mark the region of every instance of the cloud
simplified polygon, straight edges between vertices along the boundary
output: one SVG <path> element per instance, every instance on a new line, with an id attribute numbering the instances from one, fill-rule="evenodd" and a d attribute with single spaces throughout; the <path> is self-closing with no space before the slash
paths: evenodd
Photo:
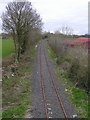
<path id="1" fill-rule="evenodd" d="M 48 30 L 53 31 L 60 28 L 61 25 L 67 24 L 73 27 L 74 30 L 75 28 L 75 31 L 79 31 L 81 33 L 79 34 L 86 33 L 88 30 L 87 31 L 88 27 L 88 0 L 74 0 L 76 1 L 70 0 L 44 0 L 46 1 L 42 0 L 29 0 L 33 3 L 32 4 L 37 10 L 40 14 L 43 19 L 44 25 L 44 29 L 48 31 Z"/>
<path id="2" fill-rule="evenodd" d="M 28 1 L 32 2 L 33 7 L 34 7 L 41 16 L 42 19 L 44 23 L 44 30 L 49 31 L 54 31 L 59 29 L 62 25 L 67 24 L 67 25 L 72 27 L 75 31 L 79 31 L 81 35 L 82 34 L 85 34 L 88 30 L 86 29 L 88 29 L 87 25 L 88 27 L 88 0 L 30 0 Z M 5 9 L 5 4 L 9 2 L 14 0 L 0 0 L 0 16 Z"/>

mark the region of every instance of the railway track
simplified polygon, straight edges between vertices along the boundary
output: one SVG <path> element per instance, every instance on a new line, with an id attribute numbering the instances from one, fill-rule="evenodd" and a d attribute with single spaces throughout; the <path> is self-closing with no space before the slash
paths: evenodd
<path id="1" fill-rule="evenodd" d="M 41 87 L 42 86 L 43 97 L 45 105 L 46 116 L 48 120 L 48 112 L 47 108 L 46 97 L 44 85 L 44 78 L 42 72 L 42 66 L 41 53 L 41 46 L 40 49 L 40 74 L 42 82 L 41 85 L 42 83 Z"/>
<path id="2" fill-rule="evenodd" d="M 40 59 L 40 69 L 41 83 L 43 96 L 45 107 L 46 116 L 47 120 L 50 118 L 49 113 L 48 115 L 49 111 L 48 113 L 47 99 L 48 99 L 45 91 L 46 89 L 44 84 L 45 80 L 44 77 L 44 73 L 41 71 L 43 71 L 42 68 L 43 67 L 42 64 L 42 52 L 43 54 L 45 59 L 45 63 L 47 67 L 48 73 L 50 77 L 50 79 L 52 83 L 54 90 L 58 100 L 58 104 L 60 107 L 60 112 L 62 110 L 64 118 L 66 118 L 66 120 L 68 120 L 67 113 L 66 112 L 63 104 L 59 93 L 55 83 L 54 81 L 55 81 L 51 71 L 49 67 L 49 66 L 46 54 L 45 50 L 45 46 L 42 46 L 41 44 L 40 49 L 39 57 Z M 54 104 L 52 102 L 51 100 L 51 104 Z M 61 117 L 62 119 L 62 116 Z"/>

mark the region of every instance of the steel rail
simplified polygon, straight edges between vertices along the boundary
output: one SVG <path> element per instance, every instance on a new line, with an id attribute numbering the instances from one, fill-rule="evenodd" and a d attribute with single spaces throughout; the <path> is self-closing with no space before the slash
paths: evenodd
<path id="1" fill-rule="evenodd" d="M 63 104 L 61 100 L 61 98 L 57 89 L 56 85 L 54 81 L 55 81 L 51 72 L 49 66 L 46 55 L 45 50 L 44 48 L 44 55 L 46 63 L 48 70 L 49 73 L 54 87 L 56 93 L 59 101 L 62 109 L 65 117 L 66 119 L 67 120 L 68 120 L 68 118 L 65 110 Z"/>
<path id="2" fill-rule="evenodd" d="M 44 85 L 44 80 L 42 72 L 42 66 L 41 53 L 41 45 L 40 48 L 40 74 L 42 82 L 41 84 L 42 86 L 43 97 L 45 105 L 46 116 L 47 120 L 48 120 L 48 113 L 46 100 L 45 90 Z"/>

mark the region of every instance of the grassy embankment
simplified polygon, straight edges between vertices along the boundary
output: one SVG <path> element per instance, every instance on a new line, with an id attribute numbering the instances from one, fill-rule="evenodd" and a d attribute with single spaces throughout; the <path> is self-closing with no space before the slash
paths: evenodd
<path id="1" fill-rule="evenodd" d="M 70 60 L 65 58 L 61 59 L 63 58 L 59 58 L 59 60 L 57 63 L 57 59 L 56 55 L 49 45 L 47 44 L 48 53 L 49 53 L 51 59 L 56 63 L 56 67 L 57 75 L 60 79 L 62 82 L 64 86 L 65 84 L 65 89 L 66 87 L 65 92 L 69 93 L 68 94 L 70 100 L 71 98 L 72 103 L 76 106 L 76 110 L 78 114 L 79 117 L 82 118 L 87 118 L 88 116 L 88 94 L 84 91 L 81 89 L 77 87 L 74 86 L 76 85 L 72 82 L 71 81 L 68 77 L 67 73 L 63 70 L 62 69 L 61 63 L 67 61 L 68 61 Z M 61 69 L 62 72 L 60 72 Z"/>
<path id="2" fill-rule="evenodd" d="M 34 59 L 36 55 L 36 50 L 38 49 L 34 47 L 36 46 L 32 46 L 31 51 L 30 50 L 28 55 L 28 53 L 27 53 L 23 55 L 22 55 L 20 64 L 14 64 L 8 65 L 8 73 L 11 74 L 7 77 L 5 77 L 3 76 L 2 88 L 3 92 L 3 109 L 2 118 L 24 118 L 27 113 L 27 111 L 28 109 L 29 111 L 31 102 L 30 97 L 31 93 L 30 88 L 30 82 L 31 78 L 32 70 Z M 18 75 L 12 76 L 11 73 L 12 75 L 11 71 L 11 67 L 9 66 L 14 66 L 17 74 Z M 11 50 L 10 50 L 9 48 L 9 52 L 6 53 L 2 55 L 6 56 L 5 55 L 6 54 L 7 57 L 9 55 L 10 51 L 12 51 L 13 51 L 13 48 L 11 46 Z M 13 43 L 11 41 L 11 45 L 9 44 L 10 47 L 12 44 L 13 47 Z M 39 41 L 38 46 L 40 43 Z M 6 45 L 5 42 L 4 44 Z M 30 53 L 31 52 L 31 55 Z"/>

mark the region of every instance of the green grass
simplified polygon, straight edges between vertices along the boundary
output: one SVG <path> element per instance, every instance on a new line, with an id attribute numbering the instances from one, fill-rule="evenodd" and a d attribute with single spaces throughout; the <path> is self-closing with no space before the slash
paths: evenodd
<path id="1" fill-rule="evenodd" d="M 67 86 L 67 91 L 66 92 L 68 93 L 69 97 L 74 105 L 76 106 L 76 110 L 80 118 L 87 118 L 88 116 L 88 94 L 83 91 L 82 89 L 78 88 L 76 88 L 74 84 L 70 81 L 67 75 L 67 73 L 58 73 L 58 78 L 59 78 L 63 81 L 61 82 Z"/>
<path id="2" fill-rule="evenodd" d="M 3 95 L 3 103 L 2 101 L 3 107 L 3 111 L 2 116 L 3 120 L 5 118 L 24 118 L 27 110 L 30 109 L 30 106 L 32 102 L 31 102 L 30 98 L 31 92 L 30 87 L 30 83 L 32 71 L 33 63 L 34 63 L 34 59 L 36 55 L 37 47 L 36 49 L 33 45 L 32 47 L 32 51 L 31 54 L 28 55 L 27 53 L 26 57 L 24 54 L 24 56 L 19 65 L 17 68 L 17 73 L 18 71 L 19 75 L 13 77 L 5 78 L 4 77 L 2 85 Z M 39 41 L 38 45 L 38 47 L 40 43 Z"/>
<path id="3" fill-rule="evenodd" d="M 73 88 L 72 87 L 72 91 L 73 97 L 71 98 L 73 103 L 77 106 L 77 110 L 79 114 L 79 116 L 80 114 L 82 118 L 89 116 L 88 115 L 88 95 L 86 93 L 79 89 Z M 81 110 L 80 111 L 80 109 L 81 109 Z"/>
<path id="4" fill-rule="evenodd" d="M 29 106 L 31 102 L 29 98 L 30 96 L 30 73 L 31 75 L 30 70 L 30 69 L 29 67 L 25 68 L 23 71 L 20 67 L 19 70 L 22 73 L 19 75 L 14 77 L 10 77 L 9 79 L 7 78 L 3 80 L 3 86 L 2 84 L 3 94 L 4 92 L 3 97 L 3 106 L 6 107 L 4 106 L 8 107 L 6 111 L 5 109 L 2 114 L 2 118 L 23 118 L 24 114 L 25 116 L 25 111 L 31 106 Z M 16 90 L 14 89 L 17 88 Z M 26 74 L 26 78 L 25 76 Z"/>
<path id="5" fill-rule="evenodd" d="M 64 62 L 67 61 L 65 62 L 71 63 L 71 60 L 68 58 L 61 57 L 57 59 L 56 63 L 59 65 L 60 65 Z"/>
<path id="6" fill-rule="evenodd" d="M 6 57 L 10 56 L 11 53 L 14 53 L 14 43 L 12 39 L 5 39 L 7 40 L 2 40 L 2 57 Z M 0 39 L 0 41 L 1 41 L 1 40 Z"/>
<path id="7" fill-rule="evenodd" d="M 53 50 L 52 50 L 48 44 L 47 43 L 47 48 L 51 59 L 54 61 L 56 61 L 56 59 L 57 59 L 55 54 Z"/>
<path id="8" fill-rule="evenodd" d="M 25 116 L 25 111 L 27 108 L 27 104 L 23 104 L 25 105 L 20 105 L 20 106 L 14 109 L 12 109 L 8 111 L 8 110 L 4 112 L 3 112 L 2 116 L 4 117 L 2 118 L 13 118 L 18 117 L 19 118 L 23 118 L 24 114 Z"/>
<path id="9" fill-rule="evenodd" d="M 63 58 L 59 58 L 59 61 L 58 62 L 54 60 L 56 60 L 56 55 L 55 54 L 49 46 L 48 44 L 47 46 L 48 52 L 50 56 L 50 57 L 53 61 L 57 63 L 56 65 L 57 65 L 56 69 L 58 78 L 60 78 L 63 84 L 66 86 L 67 90 L 66 92 L 68 93 L 69 100 L 70 98 L 72 102 L 76 107 L 76 110 L 80 118 L 87 118 L 88 116 L 88 94 L 83 91 L 82 89 L 78 88 L 76 88 L 73 82 L 71 82 L 67 75 L 67 73 L 63 71 L 63 72 L 58 71 L 61 69 L 60 66 L 63 61 L 71 62 L 70 59 L 66 58 L 65 59 Z"/>

